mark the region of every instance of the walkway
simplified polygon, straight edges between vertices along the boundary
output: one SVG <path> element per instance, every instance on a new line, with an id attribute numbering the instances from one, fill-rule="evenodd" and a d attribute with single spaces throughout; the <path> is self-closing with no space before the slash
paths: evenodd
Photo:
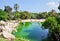
<path id="1" fill-rule="evenodd" d="M 46 20 L 44 19 L 24 19 L 26 20 L 21 20 L 21 22 L 44 22 Z"/>

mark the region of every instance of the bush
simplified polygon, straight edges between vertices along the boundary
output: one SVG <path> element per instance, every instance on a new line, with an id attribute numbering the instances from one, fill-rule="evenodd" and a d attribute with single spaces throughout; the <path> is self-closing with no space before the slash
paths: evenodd
<path id="1" fill-rule="evenodd" d="M 6 20 L 8 17 L 7 13 L 3 11 L 0 9 L 0 20 Z"/>

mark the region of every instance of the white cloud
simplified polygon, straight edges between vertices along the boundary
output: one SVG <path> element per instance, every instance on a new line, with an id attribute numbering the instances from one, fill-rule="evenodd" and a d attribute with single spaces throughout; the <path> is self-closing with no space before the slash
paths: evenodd
<path id="1" fill-rule="evenodd" d="M 58 7 L 58 3 L 54 2 L 48 2 L 47 5 L 52 8 L 54 8 Z"/>

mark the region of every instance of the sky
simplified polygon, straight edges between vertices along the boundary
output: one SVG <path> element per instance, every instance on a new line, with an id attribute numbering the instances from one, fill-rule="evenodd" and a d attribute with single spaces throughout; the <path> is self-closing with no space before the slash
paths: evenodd
<path id="1" fill-rule="evenodd" d="M 3 9 L 4 11 L 4 6 L 9 6 L 13 8 L 14 11 L 14 4 L 16 4 L 16 2 L 19 6 L 19 10 L 23 11 L 36 12 L 43 12 L 47 11 L 47 12 L 52 10 L 53 9 L 57 11 L 55 12 L 59 12 L 58 8 L 57 8 L 59 4 L 59 0 L 0 0 L 0 9 Z"/>

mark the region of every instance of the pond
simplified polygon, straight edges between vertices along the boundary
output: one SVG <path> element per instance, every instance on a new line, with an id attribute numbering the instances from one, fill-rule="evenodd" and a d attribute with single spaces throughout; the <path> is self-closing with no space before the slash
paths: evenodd
<path id="1" fill-rule="evenodd" d="M 42 24 L 39 22 L 27 22 L 23 23 L 19 23 L 19 25 L 17 29 L 17 30 L 18 31 L 13 34 L 17 37 L 23 37 L 32 41 L 42 41 L 42 39 L 44 39 L 48 37 L 48 34 L 49 30 L 47 29 L 43 29 Z"/>

